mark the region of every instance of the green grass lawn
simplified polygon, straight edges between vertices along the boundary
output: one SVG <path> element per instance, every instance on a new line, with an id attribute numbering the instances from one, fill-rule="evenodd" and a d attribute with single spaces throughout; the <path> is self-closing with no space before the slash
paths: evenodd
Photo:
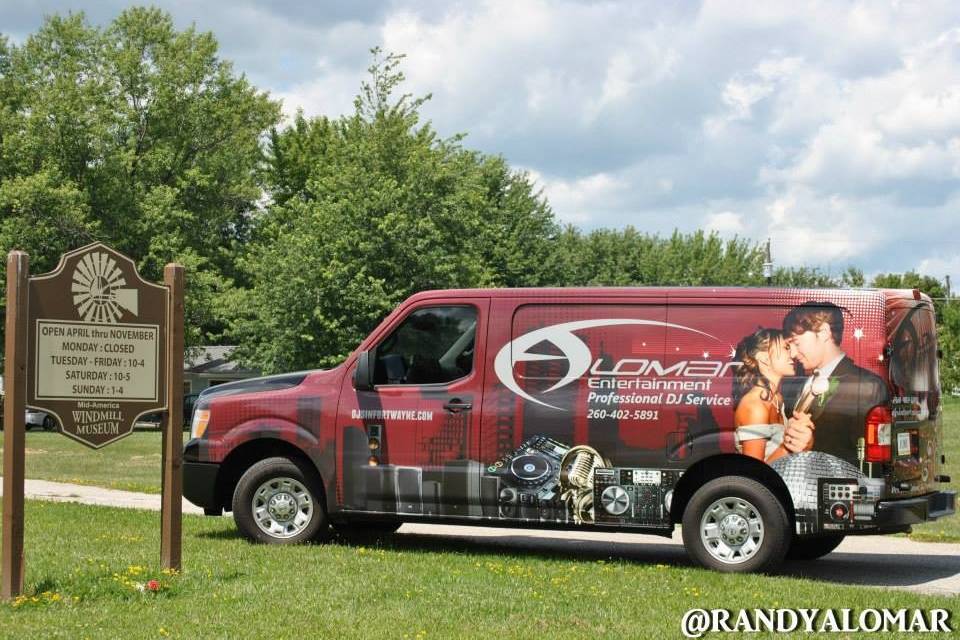
<path id="1" fill-rule="evenodd" d="M 160 493 L 161 457 L 161 434 L 157 432 L 137 432 L 101 450 L 92 450 L 58 434 L 32 431 L 26 435 L 27 458 L 25 475 L 29 478 L 42 479 L 153 493 Z M 944 430 L 947 464 L 945 471 L 953 480 L 945 488 L 960 490 L 960 398 L 949 398 L 945 401 Z M 914 527 L 912 538 L 929 541 L 960 541 L 960 516 L 956 516 Z M 2 432 L 0 432 L 0 450 L 2 450 Z M 185 432 L 184 440 L 190 436 Z"/>
<path id="2" fill-rule="evenodd" d="M 303 638 L 680 638 L 679 621 L 686 610 L 696 607 L 847 607 L 857 609 L 881 607 L 957 608 L 957 598 L 922 596 L 898 590 L 847 586 L 786 576 L 723 575 L 685 566 L 670 566 L 634 559 L 584 557 L 571 550 L 549 554 L 430 539 L 426 542 L 401 534 L 376 547 L 336 544 L 287 547 L 251 545 L 238 538 L 230 518 L 184 517 L 184 569 L 180 575 L 165 575 L 158 570 L 158 515 L 142 511 L 29 501 L 26 510 L 26 595 L 17 602 L 0 604 L 0 638 L 232 638 L 236 637 Z M 162 585 L 158 593 L 140 592 L 135 586 L 156 578 Z"/>
<path id="3" fill-rule="evenodd" d="M 26 435 L 26 465 L 25 474 L 27 478 L 48 480 L 159 494 L 161 486 L 161 433 L 157 431 L 136 432 L 102 449 L 97 450 L 91 449 L 69 438 L 53 432 L 29 431 Z M 0 432 L 0 450 L 2 450 L 2 432 Z M 189 434 L 184 432 L 184 442 L 189 438 Z"/>
<path id="4" fill-rule="evenodd" d="M 952 478 L 950 483 L 942 485 L 942 489 L 947 489 L 960 492 L 960 398 L 946 398 L 944 405 L 944 419 L 943 424 L 945 451 L 947 463 L 942 472 Z M 927 541 L 947 541 L 956 542 L 960 541 L 960 514 L 914 527 L 910 538 Z"/>

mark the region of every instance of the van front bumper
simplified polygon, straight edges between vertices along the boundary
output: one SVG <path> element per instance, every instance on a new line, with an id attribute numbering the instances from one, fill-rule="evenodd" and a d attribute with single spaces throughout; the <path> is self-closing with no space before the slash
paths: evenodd
<path id="1" fill-rule="evenodd" d="M 917 497 L 878 502 L 876 510 L 875 523 L 881 527 L 892 527 L 919 524 L 955 514 L 956 510 L 956 491 L 941 491 Z"/>
<path id="2" fill-rule="evenodd" d="M 183 496 L 192 503 L 204 509 L 205 513 L 218 515 L 222 514 L 222 506 L 218 502 L 216 492 L 217 479 L 221 464 L 200 461 L 200 439 L 191 439 L 184 447 L 182 464 Z"/>
<path id="3" fill-rule="evenodd" d="M 219 515 L 223 512 L 221 505 L 217 503 L 216 490 L 216 483 L 220 465 L 215 463 L 183 462 L 183 496 L 192 503 L 204 509 L 205 513 Z"/>

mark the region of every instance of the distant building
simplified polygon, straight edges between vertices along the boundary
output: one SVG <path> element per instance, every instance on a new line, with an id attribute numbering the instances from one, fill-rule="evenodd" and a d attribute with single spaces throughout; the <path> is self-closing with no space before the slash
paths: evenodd
<path id="1" fill-rule="evenodd" d="M 231 360 L 230 355 L 236 347 L 232 346 L 208 346 L 189 349 L 184 364 L 184 394 L 199 393 L 208 387 L 236 380 L 260 376 L 260 371 L 256 369 L 244 368 Z"/>

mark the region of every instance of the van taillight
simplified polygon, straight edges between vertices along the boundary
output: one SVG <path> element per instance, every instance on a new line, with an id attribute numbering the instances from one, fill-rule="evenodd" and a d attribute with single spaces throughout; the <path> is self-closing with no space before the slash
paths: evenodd
<path id="1" fill-rule="evenodd" d="M 871 409 L 866 418 L 865 433 L 865 462 L 890 462 L 892 458 L 891 450 L 892 414 L 886 406 L 880 405 Z"/>

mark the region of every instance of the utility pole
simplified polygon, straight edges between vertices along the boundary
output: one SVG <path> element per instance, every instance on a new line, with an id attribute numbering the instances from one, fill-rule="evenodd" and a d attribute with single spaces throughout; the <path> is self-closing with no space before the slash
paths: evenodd
<path id="1" fill-rule="evenodd" d="M 763 264 L 763 274 L 769 287 L 772 284 L 773 272 L 773 261 L 771 251 L 771 242 L 769 237 L 766 242 L 765 255 L 765 260 Z"/>
<path id="2" fill-rule="evenodd" d="M 948 300 L 952 297 L 951 290 L 951 279 L 949 274 L 945 276 L 946 292 L 946 297 Z"/>

